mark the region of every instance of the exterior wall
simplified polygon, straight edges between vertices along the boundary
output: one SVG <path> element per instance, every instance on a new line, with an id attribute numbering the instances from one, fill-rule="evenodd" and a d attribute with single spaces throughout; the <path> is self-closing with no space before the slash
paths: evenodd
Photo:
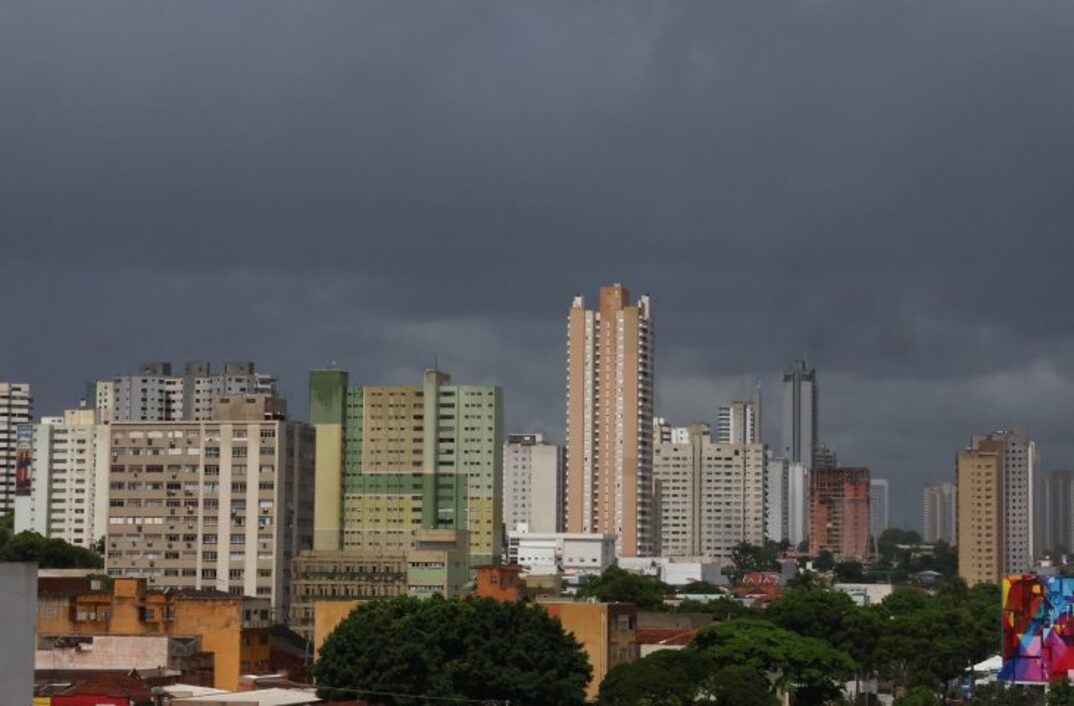
<path id="1" fill-rule="evenodd" d="M 614 535 L 559 533 L 511 533 L 509 543 L 508 560 L 521 565 L 529 575 L 557 574 L 561 571 L 569 575 L 598 574 L 616 562 L 616 544 Z"/>
<path id="2" fill-rule="evenodd" d="M 813 453 L 819 443 L 819 393 L 815 368 L 809 368 L 803 359 L 794 362 L 784 375 L 783 428 L 783 446 L 782 455 L 792 463 L 801 463 L 807 470 L 813 467 Z"/>
<path id="3" fill-rule="evenodd" d="M 315 601 L 314 606 L 314 621 L 313 640 L 315 656 L 326 638 L 335 628 L 342 621 L 356 608 L 365 602 L 358 600 L 327 600 L 325 601 Z"/>
<path id="4" fill-rule="evenodd" d="M 587 699 L 592 700 L 598 695 L 600 683 L 611 668 L 619 664 L 632 661 L 639 657 L 639 648 L 637 642 L 637 606 L 625 604 L 588 603 L 538 601 L 538 605 L 560 621 L 565 631 L 573 635 L 586 651 L 593 673 L 586 692 Z"/>
<path id="5" fill-rule="evenodd" d="M 417 597 L 428 597 L 433 595 L 454 596 L 464 593 L 471 574 L 470 567 L 474 565 L 469 554 L 469 549 L 472 545 L 466 532 L 447 529 L 419 530 L 415 535 L 415 546 L 407 552 L 407 594 Z"/>
<path id="6" fill-rule="evenodd" d="M 870 502 L 869 513 L 870 533 L 873 537 L 877 537 L 890 526 L 889 517 L 889 482 L 885 479 L 870 479 Z"/>
<path id="7" fill-rule="evenodd" d="M 72 644 L 67 648 L 36 649 L 34 669 L 39 670 L 150 670 L 169 665 L 171 636 L 137 636 L 127 635 L 119 636 L 103 635 L 89 637 L 88 649 Z"/>
<path id="8" fill-rule="evenodd" d="M 1049 476 L 1047 495 L 1047 520 L 1048 530 L 1046 546 L 1048 550 L 1054 554 L 1074 552 L 1074 473 L 1066 470 L 1056 470 Z"/>
<path id="9" fill-rule="evenodd" d="M 969 449 L 959 453 L 956 460 L 958 515 L 958 552 L 959 576 L 972 586 L 978 583 L 999 583 L 1003 573 L 1004 552 L 1003 547 L 1004 527 L 1003 506 L 1003 450 L 1001 446 L 987 441 L 974 449 Z"/>
<path id="10" fill-rule="evenodd" d="M 734 546 L 742 542 L 762 544 L 766 533 L 765 517 L 766 451 L 762 444 L 712 444 L 707 425 L 691 425 L 689 443 L 664 443 L 657 445 L 654 454 L 654 464 L 660 555 L 670 557 L 702 557 L 706 559 L 728 560 Z"/>
<path id="11" fill-rule="evenodd" d="M 4 596 L 0 604 L 0 623 L 3 627 L 3 638 L 0 642 L 0 682 L 3 686 L 4 699 L 6 703 L 19 704 L 31 704 L 34 683 L 35 617 L 37 610 L 37 568 L 34 563 L 4 562 L 0 564 L 0 595 Z"/>
<path id="12" fill-rule="evenodd" d="M 585 310 L 583 298 L 575 297 L 568 318 L 567 403 L 567 529 L 574 533 L 614 533 L 617 537 L 620 556 L 652 556 L 655 541 L 652 490 L 653 324 L 649 296 L 642 296 L 636 305 L 628 305 L 629 291 L 620 284 L 601 288 L 599 311 Z"/>
<path id="13" fill-rule="evenodd" d="M 562 532 L 565 524 L 564 510 L 565 504 L 565 470 L 563 449 L 556 445 L 546 442 L 541 434 L 513 434 L 508 436 L 503 453 L 503 520 L 506 531 Z"/>
<path id="14" fill-rule="evenodd" d="M 922 537 L 926 543 L 944 541 L 955 545 L 957 538 L 957 485 L 947 482 L 936 482 L 925 486 L 923 492 L 923 530 Z"/>
<path id="15" fill-rule="evenodd" d="M 340 490 L 342 486 L 345 418 L 345 407 L 348 384 L 348 372 L 336 370 L 313 370 L 309 376 L 309 395 L 310 421 L 316 431 L 315 474 L 316 478 L 314 549 L 320 551 L 338 550 L 341 546 L 341 523 L 342 503 Z"/>
<path id="16" fill-rule="evenodd" d="M 284 615 L 288 604 L 290 561 L 300 550 L 312 547 L 313 459 L 313 431 L 308 425 L 252 414 L 246 419 L 222 419 L 211 422 L 118 422 L 110 425 L 110 500 L 106 563 L 110 577 L 146 577 L 153 586 L 220 590 L 231 594 L 265 597 Z M 245 398 L 251 405 L 270 404 L 269 398 Z"/>
<path id="17" fill-rule="evenodd" d="M 830 469 L 814 468 L 810 474 L 810 553 L 815 555 L 824 549 L 830 551 L 839 559 L 865 559 L 868 552 L 869 518 L 869 470 L 865 468 L 842 468 Z"/>
<path id="18" fill-rule="evenodd" d="M 488 565 L 477 567 L 476 574 L 475 595 L 500 601 L 511 602 L 518 601 L 522 596 L 524 584 L 520 577 L 521 569 L 518 565 Z"/>
<path id="19" fill-rule="evenodd" d="M 32 390 L 30 384 L 18 383 L 0 382 L 0 515 L 8 514 L 15 510 L 17 496 L 28 496 L 30 492 L 29 483 L 17 483 L 17 437 L 19 425 L 29 423 L 32 418 L 33 403 Z"/>
<path id="20" fill-rule="evenodd" d="M 1002 430 L 973 439 L 973 446 L 988 449 L 994 448 L 1000 451 L 1003 457 L 1003 525 L 1004 573 L 1017 574 L 1028 573 L 1035 565 L 1038 516 L 1043 510 L 1043 501 L 1037 487 L 1039 483 L 1035 443 L 1022 432 Z"/>

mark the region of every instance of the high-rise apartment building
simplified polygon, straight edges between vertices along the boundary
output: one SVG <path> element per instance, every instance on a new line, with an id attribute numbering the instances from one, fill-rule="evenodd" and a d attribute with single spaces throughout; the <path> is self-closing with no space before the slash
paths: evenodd
<path id="1" fill-rule="evenodd" d="M 414 547 L 417 529 L 468 531 L 471 565 L 498 562 L 503 546 L 503 398 L 498 386 L 455 384 L 443 371 L 427 370 L 422 385 L 349 387 L 347 373 L 336 370 L 315 370 L 310 373 L 310 418 L 317 431 L 316 549 L 320 550 L 358 550 L 404 555 Z"/>
<path id="2" fill-rule="evenodd" d="M 95 423 L 93 409 L 66 410 L 63 417 L 45 417 L 35 424 L 20 425 L 18 432 L 18 453 L 22 462 L 23 476 L 29 481 L 29 493 L 15 497 L 15 532 L 33 531 L 45 536 L 59 538 L 75 545 L 91 549 L 107 532 L 109 476 L 109 426 Z"/>
<path id="3" fill-rule="evenodd" d="M 209 363 L 204 361 L 190 361 L 185 364 L 182 374 L 173 374 L 171 364 L 166 362 L 142 363 L 136 375 L 125 375 L 95 383 L 93 397 L 86 402 L 96 409 L 98 421 L 135 421 L 206 420 L 212 417 L 215 399 L 223 396 L 242 395 L 256 395 L 277 396 L 277 381 L 273 376 L 256 371 L 254 363 L 249 361 L 233 361 L 224 363 L 222 372 L 213 373 Z"/>
<path id="4" fill-rule="evenodd" d="M 807 470 L 814 466 L 814 452 L 819 443 L 819 391 L 816 370 L 807 366 L 806 360 L 796 360 L 784 373 L 783 430 L 783 455 L 789 462 L 802 464 Z"/>
<path id="5" fill-rule="evenodd" d="M 17 449 L 19 425 L 29 423 L 32 419 L 33 401 L 31 385 L 22 383 L 0 382 L 0 516 L 14 512 L 16 495 L 28 495 L 30 491 L 27 477 L 20 478 L 18 470 L 19 464 Z M 28 463 L 28 459 L 23 459 L 23 464 Z"/>
<path id="6" fill-rule="evenodd" d="M 869 510 L 870 534 L 873 538 L 878 538 L 882 532 L 890 527 L 890 513 L 889 482 L 885 479 L 872 478 L 870 482 L 870 506 Z"/>
<path id="7" fill-rule="evenodd" d="M 732 548 L 741 543 L 762 544 L 765 538 L 766 518 L 765 512 L 766 450 L 762 444 L 718 444 L 712 442 L 709 426 L 702 424 L 694 424 L 689 427 L 688 443 L 662 443 L 655 446 L 653 464 L 657 517 L 659 555 L 667 557 L 703 557 L 710 560 L 725 561 L 730 559 Z"/>
<path id="8" fill-rule="evenodd" d="M 1002 442 L 991 440 L 976 440 L 974 446 L 959 453 L 956 458 L 957 504 L 957 540 L 959 575 L 970 585 L 981 583 L 999 583 L 1004 572 L 1004 489 L 1004 446 Z"/>
<path id="9" fill-rule="evenodd" d="M 105 565 L 110 576 L 144 577 L 155 587 L 218 589 L 232 594 L 267 597 L 282 616 L 289 601 L 291 559 L 301 551 L 313 546 L 314 430 L 307 424 L 286 420 L 286 403 L 274 397 L 247 395 L 217 398 L 213 420 L 118 422 L 110 424 L 109 510 Z"/>
<path id="10" fill-rule="evenodd" d="M 1025 573 L 1031 571 L 1038 552 L 1036 546 L 1037 542 L 1043 542 L 1038 524 L 1039 517 L 1044 510 L 1042 479 L 1039 474 L 1036 444 L 1021 431 L 1002 430 L 973 438 L 973 447 L 996 448 L 1002 455 L 1003 503 L 1003 543 L 1004 551 L 1003 570 L 1007 573 Z"/>
<path id="11" fill-rule="evenodd" d="M 1047 523 L 1048 529 L 1046 550 L 1054 555 L 1074 553 L 1074 472 L 1067 470 L 1055 470 L 1050 475 L 1047 486 Z"/>
<path id="12" fill-rule="evenodd" d="M 563 532 L 565 527 L 565 449 L 545 440 L 542 434 L 510 434 L 504 446 L 503 459 L 503 520 L 506 532 L 525 531 L 543 533 Z"/>
<path id="13" fill-rule="evenodd" d="M 731 443 L 744 444 L 761 443 L 761 402 L 759 386 L 755 386 L 753 397 L 751 401 L 734 401 L 728 405 L 719 407 L 717 414 L 716 435 L 716 442 L 723 444 Z"/>
<path id="14" fill-rule="evenodd" d="M 814 468 L 810 473 L 810 553 L 815 555 L 824 549 L 830 551 L 839 559 L 865 559 L 868 552 L 870 471 L 866 468 Z"/>
<path id="15" fill-rule="evenodd" d="M 942 541 L 952 544 L 956 543 L 957 537 L 957 487 L 954 483 L 938 481 L 925 485 L 923 491 L 923 529 L 922 536 L 925 542 L 930 543 Z"/>
<path id="16" fill-rule="evenodd" d="M 601 288 L 598 309 L 587 309 L 581 296 L 575 297 L 569 312 L 567 332 L 567 530 L 573 532 L 616 534 L 619 556 L 648 556 L 653 554 L 655 537 L 652 476 L 653 430 L 654 321 L 650 299 L 646 294 L 630 305 L 628 290 L 620 284 Z"/>

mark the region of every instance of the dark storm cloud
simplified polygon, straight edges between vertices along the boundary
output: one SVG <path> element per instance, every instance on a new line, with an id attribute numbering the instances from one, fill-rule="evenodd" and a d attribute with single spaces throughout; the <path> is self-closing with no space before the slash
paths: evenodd
<path id="1" fill-rule="evenodd" d="M 143 358 L 251 356 L 280 375 L 299 410 L 305 369 L 338 360 L 370 381 L 403 381 L 436 358 L 460 377 L 497 380 L 507 387 L 511 424 L 563 433 L 563 321 L 570 296 L 618 279 L 653 294 L 658 320 L 658 406 L 673 419 L 710 418 L 726 396 L 744 394 L 752 375 L 764 376 L 770 411 L 778 407 L 778 370 L 803 351 L 819 366 L 823 383 L 823 435 L 848 462 L 868 463 L 895 483 L 899 520 L 913 522 L 917 484 L 950 471 L 952 452 L 983 427 L 1024 424 L 1038 437 L 1048 465 L 1074 463 L 1068 425 L 1074 403 L 1069 273 L 1074 256 L 1074 6 L 1067 2 L 772 2 L 768 3 L 245 3 L 0 3 L 0 230 L 3 240 L 0 291 L 10 305 L 0 375 L 36 382 L 41 413 L 53 413 L 73 398 L 82 379 L 121 372 Z"/>

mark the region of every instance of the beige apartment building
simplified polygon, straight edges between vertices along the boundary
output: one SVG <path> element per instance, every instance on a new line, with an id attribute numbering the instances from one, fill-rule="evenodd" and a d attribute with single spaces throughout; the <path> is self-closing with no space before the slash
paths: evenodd
<path id="1" fill-rule="evenodd" d="M 281 616 L 289 603 L 290 561 L 302 550 L 312 548 L 314 430 L 307 424 L 286 420 L 286 402 L 272 397 L 255 395 L 218 398 L 212 421 L 118 422 L 111 424 L 108 525 L 105 563 L 110 576 L 145 577 L 153 588 L 167 587 L 220 590 L 227 593 L 268 598 Z"/>
<path id="2" fill-rule="evenodd" d="M 764 445 L 758 443 L 714 444 L 709 426 L 704 424 L 689 425 L 686 443 L 664 442 L 655 445 L 653 467 L 660 557 L 699 557 L 719 561 L 730 560 L 732 549 L 741 542 L 759 545 L 765 540 L 765 500 L 766 454 Z"/>
<path id="3" fill-rule="evenodd" d="M 569 311 L 567 337 L 567 532 L 615 534 L 619 556 L 651 556 L 654 551 L 655 537 L 652 476 L 653 352 L 654 323 L 649 295 L 643 295 L 632 305 L 628 289 L 620 284 L 601 288 L 598 309 L 586 309 L 583 297 L 576 296 Z"/>
<path id="4" fill-rule="evenodd" d="M 957 539 L 959 575 L 970 585 L 981 583 L 1000 583 L 1004 569 L 1004 451 L 1002 442 L 979 440 L 974 446 L 959 453 L 956 459 L 957 508 Z"/>

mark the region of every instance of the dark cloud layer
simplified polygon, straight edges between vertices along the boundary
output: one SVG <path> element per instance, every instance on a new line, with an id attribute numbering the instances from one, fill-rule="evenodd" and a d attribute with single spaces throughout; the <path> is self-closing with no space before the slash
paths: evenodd
<path id="1" fill-rule="evenodd" d="M 283 377 L 294 406 L 303 410 L 305 369 L 337 360 L 371 382 L 408 380 L 436 357 L 459 376 L 500 381 L 507 389 L 511 424 L 563 435 L 563 319 L 571 296 L 617 279 L 653 294 L 658 320 L 658 406 L 674 419 L 709 418 L 726 397 L 744 393 L 753 374 L 764 377 L 771 411 L 778 407 L 778 373 L 789 359 L 805 351 L 822 372 L 822 434 L 849 463 L 865 463 L 894 482 L 899 521 L 917 522 L 919 483 L 951 472 L 952 455 L 974 430 L 1023 424 L 1038 438 L 1047 466 L 1074 465 L 1070 425 L 1074 396 L 1069 274 L 1074 257 L 1074 5 L 1061 1 L 630 3 L 8 2 L 0 4 L 0 291 L 8 307 L 0 376 L 34 381 L 42 414 L 55 412 L 74 398 L 83 379 L 120 372 L 144 358 L 251 356 Z"/>

